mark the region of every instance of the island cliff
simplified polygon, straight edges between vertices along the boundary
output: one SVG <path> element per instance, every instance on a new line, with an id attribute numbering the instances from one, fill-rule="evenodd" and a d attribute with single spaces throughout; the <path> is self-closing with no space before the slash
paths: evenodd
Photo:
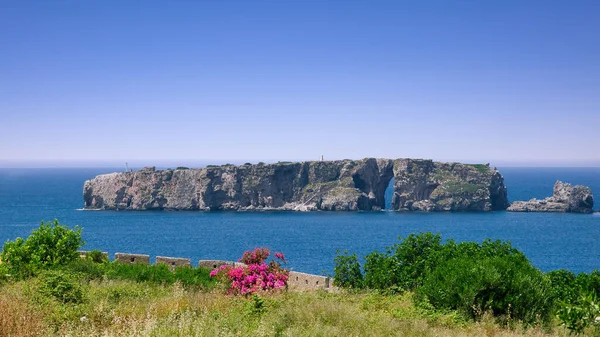
<path id="1" fill-rule="evenodd" d="M 83 196 L 85 209 L 123 210 L 150 210 L 154 209 L 211 211 L 216 210 L 287 210 L 306 211 L 319 210 L 338 211 L 379 210 L 385 207 L 384 193 L 391 179 L 395 178 L 392 209 L 406 211 L 482 211 L 503 210 L 509 207 L 502 174 L 486 165 L 471 165 L 456 163 L 442 163 L 419 159 L 383 159 L 367 158 L 359 160 L 322 161 L 231 166 L 214 166 L 198 169 L 157 170 L 153 167 L 148 167 L 135 172 L 114 173 L 101 175 L 85 182 Z"/>
<path id="2" fill-rule="evenodd" d="M 553 191 L 553 195 L 542 200 L 532 199 L 528 201 L 516 201 L 511 204 L 507 211 L 518 212 L 553 212 L 576 213 L 592 213 L 594 202 L 592 191 L 589 187 L 578 185 L 574 187 L 567 183 L 561 181 L 557 181 L 554 186 Z"/>

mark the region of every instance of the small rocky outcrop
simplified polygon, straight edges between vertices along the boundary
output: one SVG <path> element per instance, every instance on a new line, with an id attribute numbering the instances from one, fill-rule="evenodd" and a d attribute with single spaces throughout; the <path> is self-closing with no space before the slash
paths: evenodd
<path id="1" fill-rule="evenodd" d="M 594 203 L 592 191 L 589 187 L 578 185 L 574 187 L 567 183 L 561 181 L 557 181 L 554 186 L 553 192 L 553 196 L 540 200 L 534 198 L 528 201 L 514 201 L 507 210 L 514 212 L 558 212 L 581 213 L 592 213 Z"/>
<path id="2" fill-rule="evenodd" d="M 395 178 L 393 203 L 393 209 L 403 211 L 479 211 L 504 210 L 508 205 L 503 179 L 499 172 L 486 165 L 471 165 L 455 163 L 440 163 L 429 160 L 409 159 L 384 159 L 367 158 L 360 160 L 322 161 L 249 165 L 232 165 L 214 166 L 198 169 L 157 170 L 151 166 L 138 171 L 106 174 L 85 182 L 83 196 L 85 209 L 124 210 L 150 210 L 154 209 L 211 211 L 221 210 L 251 211 L 256 210 L 335 211 L 380 210 L 385 208 L 384 195 L 391 179 Z"/>

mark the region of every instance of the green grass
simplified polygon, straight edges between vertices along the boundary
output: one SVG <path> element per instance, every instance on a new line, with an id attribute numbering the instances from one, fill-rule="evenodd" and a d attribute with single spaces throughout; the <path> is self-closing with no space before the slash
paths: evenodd
<path id="1" fill-rule="evenodd" d="M 59 270 L 81 275 L 82 278 L 88 281 L 101 279 L 116 280 L 125 280 L 139 282 L 144 282 L 162 285 L 171 285 L 179 281 L 184 287 L 191 287 L 199 289 L 213 289 L 216 283 L 214 279 L 210 278 L 208 269 L 200 268 L 182 267 L 178 267 L 172 272 L 167 265 L 161 264 L 154 265 L 136 264 L 123 264 L 115 262 L 105 263 L 95 263 L 89 260 L 77 260 L 59 268 Z"/>
<path id="2" fill-rule="evenodd" d="M 482 164 L 466 164 L 466 165 L 474 167 L 476 170 L 482 173 L 486 173 L 489 172 L 490 168 L 488 165 Z"/>
<path id="3" fill-rule="evenodd" d="M 259 297 L 242 298 L 225 295 L 221 292 L 187 289 L 177 282 L 171 285 L 161 285 L 150 282 L 138 282 L 126 280 L 97 280 L 82 284 L 86 299 L 81 303 L 64 303 L 51 299 L 41 300 L 36 297 L 35 278 L 6 285 L 0 288 L 0 336 L 410 336 L 568 336 L 562 327 L 546 330 L 536 327 L 525 329 L 517 324 L 513 329 L 502 328 L 486 317 L 476 322 L 467 322 L 451 311 L 445 313 L 435 312 L 414 305 L 411 292 L 400 295 L 385 295 L 374 291 L 327 293 L 322 292 L 266 294 Z"/>

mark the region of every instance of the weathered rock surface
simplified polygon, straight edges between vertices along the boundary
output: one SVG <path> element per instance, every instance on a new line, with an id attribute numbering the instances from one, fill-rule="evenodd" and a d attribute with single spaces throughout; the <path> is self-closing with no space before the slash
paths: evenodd
<path id="1" fill-rule="evenodd" d="M 543 200 L 532 199 L 528 201 L 514 201 L 507 210 L 514 212 L 560 212 L 583 213 L 592 213 L 594 203 L 592 191 L 589 187 L 579 185 L 573 187 L 569 184 L 558 181 L 554 184 L 553 195 Z"/>
<path id="2" fill-rule="evenodd" d="M 384 193 L 391 179 L 395 177 L 393 210 L 422 211 L 479 211 L 504 210 L 508 205 L 503 179 L 499 172 L 484 165 L 470 165 L 455 163 L 440 163 L 429 160 L 397 159 L 399 160 L 367 158 L 359 160 L 321 161 L 233 166 L 229 165 L 197 169 L 157 170 L 151 166 L 138 171 L 106 174 L 85 182 L 84 189 L 84 208 L 89 209 L 122 210 L 146 210 L 157 209 L 210 211 L 215 210 L 287 210 L 306 211 L 319 210 L 338 211 L 379 210 L 385 208 Z"/>
<path id="3" fill-rule="evenodd" d="M 496 170 L 491 168 L 487 165 L 471 165 L 456 163 L 442 163 L 429 160 L 397 159 L 394 163 L 394 194 L 392 202 L 394 210 L 425 211 L 481 211 L 504 210 L 508 205 L 507 192 L 502 175 Z"/>

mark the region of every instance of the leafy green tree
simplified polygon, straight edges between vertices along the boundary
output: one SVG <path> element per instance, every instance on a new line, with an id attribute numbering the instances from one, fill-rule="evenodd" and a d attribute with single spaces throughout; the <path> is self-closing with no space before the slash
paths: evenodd
<path id="1" fill-rule="evenodd" d="M 338 254 L 334 260 L 335 264 L 334 269 L 334 281 L 336 286 L 347 288 L 362 288 L 363 284 L 363 279 L 359 262 L 356 254 L 349 255 L 346 250 L 342 255 L 338 250 Z"/>
<path id="2" fill-rule="evenodd" d="M 0 255 L 3 264 L 5 263 L 12 274 L 18 277 L 27 277 L 33 275 L 38 269 L 59 265 L 64 265 L 74 260 L 79 259 L 79 254 L 77 251 L 84 243 L 81 236 L 82 229 L 76 225 L 74 230 L 60 224 L 57 219 L 52 222 L 41 222 L 40 227 L 32 231 L 31 235 L 26 239 L 18 238 L 14 241 L 10 241 L 6 242 Z"/>

